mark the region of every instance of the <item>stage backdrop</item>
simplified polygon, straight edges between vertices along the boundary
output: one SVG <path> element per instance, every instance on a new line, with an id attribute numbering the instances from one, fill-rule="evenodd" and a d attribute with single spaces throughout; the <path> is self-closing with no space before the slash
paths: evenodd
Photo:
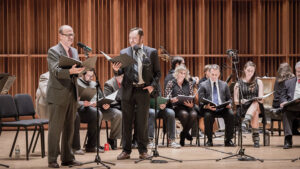
<path id="1" fill-rule="evenodd" d="M 133 27 L 142 27 L 145 33 L 144 44 L 158 49 L 162 45 L 172 56 L 177 55 L 183 56 L 192 75 L 203 76 L 203 65 L 215 63 L 222 66 L 222 80 L 232 73 L 231 63 L 226 54 L 227 49 L 239 49 L 240 67 L 248 60 L 254 61 L 258 66 L 257 71 L 259 76 L 274 76 L 278 67 L 281 62 L 287 62 L 294 66 L 300 55 L 300 1 L 296 0 L 125 0 L 0 0 L 0 73 L 5 72 L 16 75 L 17 79 L 9 93 L 13 95 L 17 93 L 29 93 L 34 99 L 40 74 L 47 72 L 47 50 L 52 46 L 58 43 L 58 29 L 60 25 L 67 24 L 73 27 L 76 35 L 74 44 L 81 42 L 93 48 L 93 52 L 89 55 L 98 57 L 97 68 L 97 73 L 102 84 L 113 75 L 111 65 L 99 54 L 101 50 L 112 56 L 118 55 L 120 50 L 128 46 L 128 31 Z M 162 83 L 165 76 L 170 67 L 170 63 L 161 59 Z M 83 50 L 79 49 L 83 60 Z"/>

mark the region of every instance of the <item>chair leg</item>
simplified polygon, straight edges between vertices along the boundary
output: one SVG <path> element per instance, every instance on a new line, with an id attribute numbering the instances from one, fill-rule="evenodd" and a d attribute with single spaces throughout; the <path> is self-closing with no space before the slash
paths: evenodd
<path id="1" fill-rule="evenodd" d="M 46 157 L 45 156 L 45 146 L 44 131 L 44 126 L 42 125 L 40 125 L 39 130 L 40 128 L 41 138 L 41 150 L 42 158 Z"/>
<path id="2" fill-rule="evenodd" d="M 266 141 L 265 136 L 266 138 L 265 133 L 266 135 L 265 129 L 266 125 L 266 121 L 267 120 L 263 119 L 263 143 L 265 147 L 266 145 L 265 139 Z"/>
<path id="3" fill-rule="evenodd" d="M 271 129 L 270 127 L 271 132 L 271 136 L 273 136 L 273 125 L 274 121 L 275 120 L 271 119 Z"/>
<path id="4" fill-rule="evenodd" d="M 26 126 L 25 128 L 26 142 L 26 160 L 29 160 L 29 153 L 28 140 L 28 131 Z"/>
<path id="5" fill-rule="evenodd" d="M 34 141 L 35 136 L 37 128 L 37 126 L 35 126 L 35 128 L 30 142 L 29 149 L 29 153 L 31 151 L 32 145 Z M 38 131 L 38 133 L 39 133 L 39 132 Z M 38 138 L 38 137 L 37 136 L 37 138 Z"/>
<path id="6" fill-rule="evenodd" d="M 107 143 L 109 138 L 108 129 L 108 121 L 105 121 L 106 129 Z"/>
<path id="7" fill-rule="evenodd" d="M 37 134 L 37 136 L 33 147 L 32 152 L 33 154 L 35 152 L 36 144 L 37 146 L 38 139 L 40 135 L 40 131 L 41 132 L 40 130 Z"/>
<path id="8" fill-rule="evenodd" d="M 281 136 L 281 120 L 278 120 L 278 128 L 279 136 Z"/>
<path id="9" fill-rule="evenodd" d="M 19 128 L 18 126 L 16 133 L 13 143 L 12 148 L 11 146 L 11 150 L 9 156 L 10 157 L 12 157 L 12 153 L 14 149 L 15 145 L 19 132 Z"/>

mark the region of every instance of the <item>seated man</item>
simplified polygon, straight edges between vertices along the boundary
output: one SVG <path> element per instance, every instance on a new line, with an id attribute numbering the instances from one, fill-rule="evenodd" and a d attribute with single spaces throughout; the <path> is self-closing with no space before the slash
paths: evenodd
<path id="1" fill-rule="evenodd" d="M 121 139 L 122 123 L 122 117 L 121 104 L 121 100 L 120 91 L 118 91 L 115 102 L 111 103 L 110 108 L 102 111 L 103 113 L 103 119 L 106 120 L 110 120 L 111 122 L 111 128 L 110 137 L 108 138 L 108 142 L 113 150 L 117 149 L 117 139 Z M 107 96 L 120 89 L 123 78 L 123 75 L 119 75 L 121 76 L 116 76 L 112 78 L 105 82 L 104 87 L 104 92 L 105 96 Z"/>
<path id="2" fill-rule="evenodd" d="M 97 96 L 95 95 L 92 99 L 91 101 L 79 101 L 78 115 L 75 121 L 75 126 L 73 142 L 72 148 L 75 150 L 75 153 L 82 154 L 80 150 L 80 133 L 79 135 L 80 122 L 88 123 L 88 139 L 86 147 L 86 152 L 95 152 L 97 151 L 96 147 L 97 133 L 96 129 L 97 127 L 97 115 L 96 100 Z M 121 121 L 121 113 L 111 110 L 109 109 L 111 109 L 109 104 L 105 104 L 100 108 L 99 115 L 99 121 L 101 122 L 102 118 L 105 120 L 111 120 L 113 124 L 116 120 L 116 122 Z M 94 73 L 93 71 L 86 71 L 81 78 L 78 78 L 77 82 L 80 86 L 84 88 L 89 87 L 94 88 L 96 84 L 92 79 L 93 79 Z M 118 128 L 112 128 L 111 132 L 111 135 L 110 139 L 115 139 L 114 135 L 112 133 L 116 133 L 115 135 L 120 135 L 121 130 L 119 126 Z M 99 91 L 99 98 L 100 100 L 103 96 L 103 95 L 101 91 Z M 99 151 L 102 152 L 104 150 L 99 147 Z"/>
<path id="3" fill-rule="evenodd" d="M 300 61 L 298 62 L 297 62 L 295 66 L 296 72 L 296 77 L 290 79 L 285 81 L 284 86 L 284 88 L 282 92 L 282 96 L 280 102 L 281 102 L 280 107 L 284 108 L 283 109 L 283 122 L 285 138 L 284 143 L 284 149 L 287 149 L 292 148 L 292 124 L 293 120 L 297 117 L 300 117 L 300 110 L 299 112 L 300 106 L 300 102 L 295 103 L 290 105 L 284 106 L 287 102 L 300 98 Z"/>
<path id="4" fill-rule="evenodd" d="M 168 136 L 168 141 L 171 147 L 174 148 L 178 148 L 182 147 L 175 141 L 175 114 L 174 110 L 166 107 L 166 104 L 160 104 L 158 109 L 157 110 L 157 117 L 163 117 L 164 121 L 165 123 L 166 121 Z M 149 115 L 148 124 L 149 128 L 148 132 L 149 136 L 149 141 L 148 148 L 154 148 L 155 145 L 153 140 L 154 138 L 155 122 L 155 109 L 151 108 L 149 110 Z"/>
<path id="5" fill-rule="evenodd" d="M 226 129 L 225 134 L 225 146 L 234 146 L 233 142 L 232 141 L 234 126 L 234 116 L 233 112 L 231 108 L 231 104 L 227 105 L 226 108 L 217 109 L 209 104 L 205 105 L 201 102 L 199 102 L 199 106 L 203 111 L 204 113 L 205 131 L 206 136 L 207 134 L 208 140 L 206 144 L 208 146 L 213 146 L 212 138 L 212 134 L 213 124 L 216 116 L 217 117 L 223 117 L 225 124 Z M 210 100 L 216 104 L 217 105 L 221 104 L 227 101 L 231 101 L 231 96 L 229 88 L 225 82 L 218 79 L 220 75 L 220 68 L 218 65 L 214 64 L 209 68 L 210 74 L 210 78 L 207 80 L 201 83 L 199 93 L 199 98 L 204 98 Z"/>
<path id="6" fill-rule="evenodd" d="M 41 118 L 45 119 L 49 119 L 49 115 L 47 109 L 48 111 L 48 104 L 46 99 L 47 89 L 49 77 L 49 72 L 47 72 L 40 75 L 38 87 L 36 93 L 36 112 L 39 116 Z"/>

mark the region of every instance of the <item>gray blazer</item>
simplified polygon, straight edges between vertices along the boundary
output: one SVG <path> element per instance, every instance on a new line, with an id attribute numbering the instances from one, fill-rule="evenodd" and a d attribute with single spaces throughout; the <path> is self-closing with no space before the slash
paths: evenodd
<path id="1" fill-rule="evenodd" d="M 69 99 L 70 95 L 74 92 L 74 98 L 76 101 L 76 87 L 74 82 L 77 82 L 73 80 L 72 81 L 72 77 L 69 72 L 69 69 L 63 69 L 58 66 L 59 64 L 59 58 L 62 57 L 66 57 L 68 56 L 61 43 L 59 43 L 55 46 L 51 47 L 48 51 L 48 55 L 47 59 L 48 63 L 48 69 L 50 74 L 48 83 L 47 92 L 47 99 L 48 103 L 53 103 L 59 105 L 64 105 L 65 101 L 65 100 Z M 71 47 L 72 53 L 74 59 L 79 60 L 78 53 L 77 49 Z"/>
<path id="2" fill-rule="evenodd" d="M 284 83 L 284 88 L 283 90 L 281 100 L 280 98 L 280 103 L 283 103 L 284 102 L 293 100 L 294 96 L 295 90 L 297 79 L 295 76 L 294 78 L 292 78 L 288 80 L 287 79 Z"/>
<path id="3" fill-rule="evenodd" d="M 201 83 L 200 88 L 198 93 L 199 99 L 199 105 L 201 109 L 204 105 L 204 104 L 200 102 L 200 98 L 205 98 L 209 100 L 212 100 L 212 92 L 211 83 L 210 79 L 207 80 Z M 226 82 L 219 80 L 218 81 L 218 82 L 220 98 L 222 102 L 223 103 L 227 101 L 233 102 L 232 101 L 230 91 L 228 86 Z"/>

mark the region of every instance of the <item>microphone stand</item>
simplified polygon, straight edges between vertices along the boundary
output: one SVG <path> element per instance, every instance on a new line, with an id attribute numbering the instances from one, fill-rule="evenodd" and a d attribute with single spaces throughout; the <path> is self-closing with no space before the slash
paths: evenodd
<path id="1" fill-rule="evenodd" d="M 9 166 L 4 164 L 1 164 L 0 162 L 0 166 L 2 166 L 8 168 L 9 168 Z M 0 136 L 2 131 L 2 126 L 0 122 Z"/>
<path id="2" fill-rule="evenodd" d="M 97 96 L 96 100 L 97 106 L 96 104 L 97 114 L 96 116 L 97 120 L 97 126 L 96 130 L 97 134 L 96 145 L 97 150 L 95 158 L 95 160 L 93 161 L 86 162 L 81 165 L 83 165 L 93 163 L 97 163 L 97 165 L 101 164 L 108 169 L 110 169 L 110 166 L 106 165 L 107 164 L 115 165 L 115 163 L 108 162 L 104 161 L 101 160 L 99 153 L 99 146 L 100 148 L 99 141 L 100 140 L 99 137 L 100 130 L 101 128 L 99 126 L 99 108 L 98 104 L 99 98 L 99 89 L 102 94 L 104 98 L 105 96 L 101 87 L 99 81 L 96 71 L 94 69 L 94 74 L 96 78 L 96 90 Z M 87 52 L 85 49 L 85 54 L 87 58 L 89 57 Z"/>
<path id="3" fill-rule="evenodd" d="M 225 157 L 218 159 L 216 159 L 217 162 L 224 159 L 228 159 L 234 157 L 238 157 L 238 160 L 241 161 L 255 161 L 257 160 L 261 162 L 264 162 L 264 160 L 245 154 L 245 148 L 243 148 L 243 144 L 242 127 L 242 119 L 241 115 L 244 114 L 241 112 L 245 109 L 243 109 L 243 104 L 241 104 L 241 100 L 243 99 L 243 95 L 241 91 L 240 90 L 240 86 L 238 90 L 238 91 L 240 95 L 239 98 L 239 105 L 241 106 L 241 110 L 240 112 L 238 122 L 239 120 L 239 132 L 238 137 L 239 135 L 240 145 L 239 152 L 235 154 Z M 237 82 L 241 82 L 241 79 L 239 78 L 237 66 L 238 61 L 237 56 L 237 55 L 235 52 L 234 56 L 235 55 L 232 60 L 233 60 L 234 69 L 236 74 Z"/>
<path id="4" fill-rule="evenodd" d="M 155 147 L 152 151 L 153 155 L 146 159 L 140 159 L 134 162 L 137 163 L 138 163 L 145 160 L 150 160 L 152 164 L 153 163 L 166 163 L 169 161 L 163 160 L 153 160 L 154 157 L 160 157 L 162 158 L 171 160 L 176 161 L 182 163 L 182 160 L 178 160 L 173 158 L 168 157 L 159 155 L 158 148 L 159 128 L 158 130 L 157 123 L 157 119 L 156 121 L 157 113 L 157 97 L 159 97 L 155 95 L 154 100 L 155 98 L 155 105 L 154 103 L 155 109 L 154 107 L 155 113 L 154 119 L 155 121 Z M 152 79 L 155 84 L 154 85 L 156 86 L 152 92 L 154 92 L 159 93 L 158 88 L 159 86 L 157 82 L 153 76 L 152 75 Z"/>

